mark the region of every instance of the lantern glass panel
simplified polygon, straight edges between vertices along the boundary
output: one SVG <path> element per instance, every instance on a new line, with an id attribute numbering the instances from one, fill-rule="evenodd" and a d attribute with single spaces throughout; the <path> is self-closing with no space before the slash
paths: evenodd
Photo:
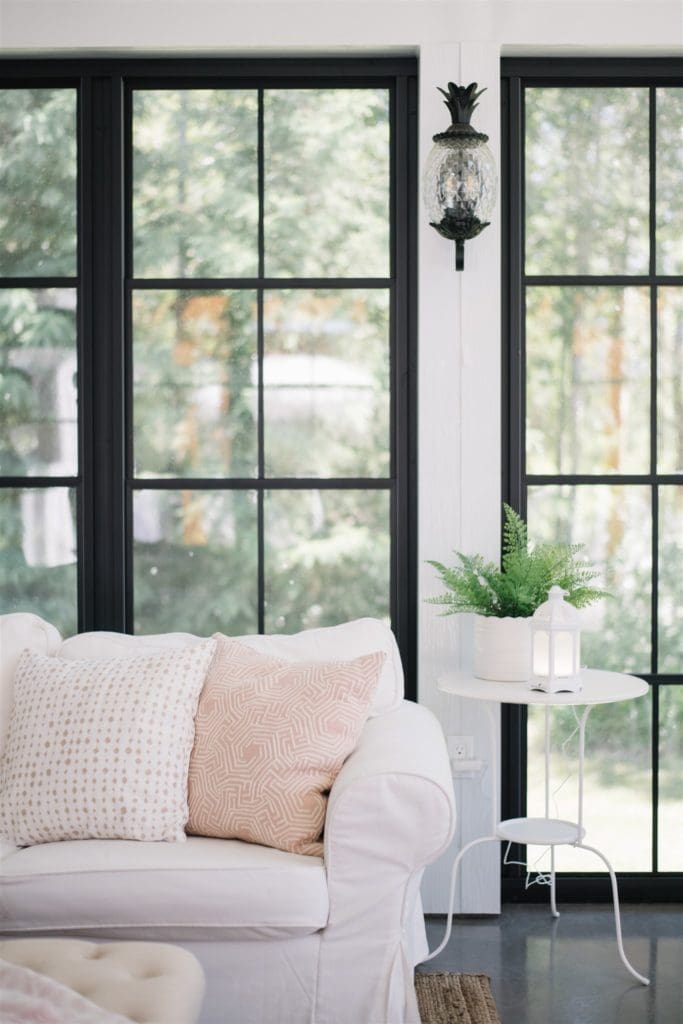
<path id="1" fill-rule="evenodd" d="M 475 218 L 483 223 L 489 220 L 495 201 L 497 176 L 493 155 L 485 144 L 478 142 L 473 144 L 465 139 L 441 140 L 434 144 L 427 161 L 423 181 L 423 195 L 430 222 L 439 224 L 447 210 L 456 211 L 464 218 Z"/>
<path id="2" fill-rule="evenodd" d="M 575 661 L 575 634 L 565 631 L 559 631 L 554 638 L 554 647 L 552 668 L 555 676 L 564 678 L 575 674 L 578 670 L 578 666 Z"/>
<path id="3" fill-rule="evenodd" d="M 533 663 L 532 670 L 534 675 L 548 677 L 550 668 L 550 640 L 549 633 L 545 630 L 538 630 L 533 633 Z"/>

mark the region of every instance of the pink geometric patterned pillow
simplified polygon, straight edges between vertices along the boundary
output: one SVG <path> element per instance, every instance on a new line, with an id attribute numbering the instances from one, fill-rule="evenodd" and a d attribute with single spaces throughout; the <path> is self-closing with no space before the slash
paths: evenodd
<path id="1" fill-rule="evenodd" d="M 368 714 L 386 655 L 380 651 L 346 662 L 287 662 L 265 657 L 237 641 L 218 636 L 216 650 L 201 696 L 195 723 L 195 742 L 190 761 L 188 794 L 189 812 L 187 831 L 198 835 L 239 839 L 299 854 L 322 855 L 321 835 L 325 818 L 327 794 L 344 762 L 355 747 Z"/>

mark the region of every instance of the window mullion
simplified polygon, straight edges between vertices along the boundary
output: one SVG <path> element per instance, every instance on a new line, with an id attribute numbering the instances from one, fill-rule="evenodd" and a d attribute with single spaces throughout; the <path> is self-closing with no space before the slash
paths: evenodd
<path id="1" fill-rule="evenodd" d="M 651 604 L 651 669 L 654 678 L 651 687 L 652 700 L 651 753 L 652 776 L 651 783 L 651 810 L 652 872 L 657 873 L 658 867 L 659 768 L 659 689 L 657 677 L 658 667 L 658 641 L 659 625 L 658 621 L 659 533 L 659 493 L 657 483 L 658 460 L 657 447 L 657 318 L 658 289 L 656 283 L 650 286 L 650 471 L 652 475 L 651 499 L 652 517 L 651 554 L 652 562 Z M 649 154 L 649 273 L 653 279 L 657 272 L 656 225 L 656 87 L 649 86 L 649 132 L 648 136 Z"/>
<path id="2" fill-rule="evenodd" d="M 264 481 L 265 474 L 264 407 L 264 284 L 265 267 L 264 226 L 265 168 L 264 137 L 264 89 L 260 86 L 258 90 L 257 141 L 258 183 L 258 269 L 257 306 L 257 429 L 258 463 L 257 474 L 260 482 Z M 257 616 L 259 633 L 265 633 L 265 495 L 263 486 L 259 486 L 257 496 Z"/>
<path id="3" fill-rule="evenodd" d="M 81 114 L 80 263 L 82 284 L 80 306 L 82 377 L 81 382 L 83 510 L 82 525 L 82 629 L 125 630 L 125 564 L 124 439 L 125 435 L 123 333 L 123 237 L 122 82 L 120 76 L 83 78 Z"/>

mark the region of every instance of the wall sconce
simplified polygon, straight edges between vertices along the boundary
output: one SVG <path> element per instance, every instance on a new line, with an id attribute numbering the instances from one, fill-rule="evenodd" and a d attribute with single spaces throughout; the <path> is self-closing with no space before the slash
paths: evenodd
<path id="1" fill-rule="evenodd" d="M 497 179 L 495 160 L 487 145 L 488 136 L 478 132 L 470 125 L 470 118 L 484 89 L 477 92 L 477 82 L 465 88 L 450 82 L 447 92 L 439 87 L 452 118 L 452 123 L 446 131 L 433 136 L 434 145 L 427 159 L 423 180 L 423 196 L 432 227 L 443 237 L 456 242 L 455 269 L 460 272 L 464 267 L 464 242 L 475 237 L 490 223 L 488 219 L 495 203 Z"/>
<path id="2" fill-rule="evenodd" d="M 580 623 L 578 611 L 564 600 L 565 593 L 560 586 L 552 586 L 549 591 L 548 600 L 538 607 L 530 620 L 532 673 L 530 684 L 531 688 L 549 693 L 566 692 L 579 693 L 582 688 L 580 669 Z"/>

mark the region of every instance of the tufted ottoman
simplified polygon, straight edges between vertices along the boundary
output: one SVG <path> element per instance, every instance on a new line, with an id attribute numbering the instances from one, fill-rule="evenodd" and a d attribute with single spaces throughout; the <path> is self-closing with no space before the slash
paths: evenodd
<path id="1" fill-rule="evenodd" d="M 147 942 L 124 942 L 100 943 L 64 938 L 29 938 L 0 941 L 0 959 L 45 975 L 80 994 L 105 1010 L 143 1024 L 195 1024 L 199 1017 L 204 988 L 204 976 L 200 964 L 192 954 L 182 948 L 168 944 Z"/>

